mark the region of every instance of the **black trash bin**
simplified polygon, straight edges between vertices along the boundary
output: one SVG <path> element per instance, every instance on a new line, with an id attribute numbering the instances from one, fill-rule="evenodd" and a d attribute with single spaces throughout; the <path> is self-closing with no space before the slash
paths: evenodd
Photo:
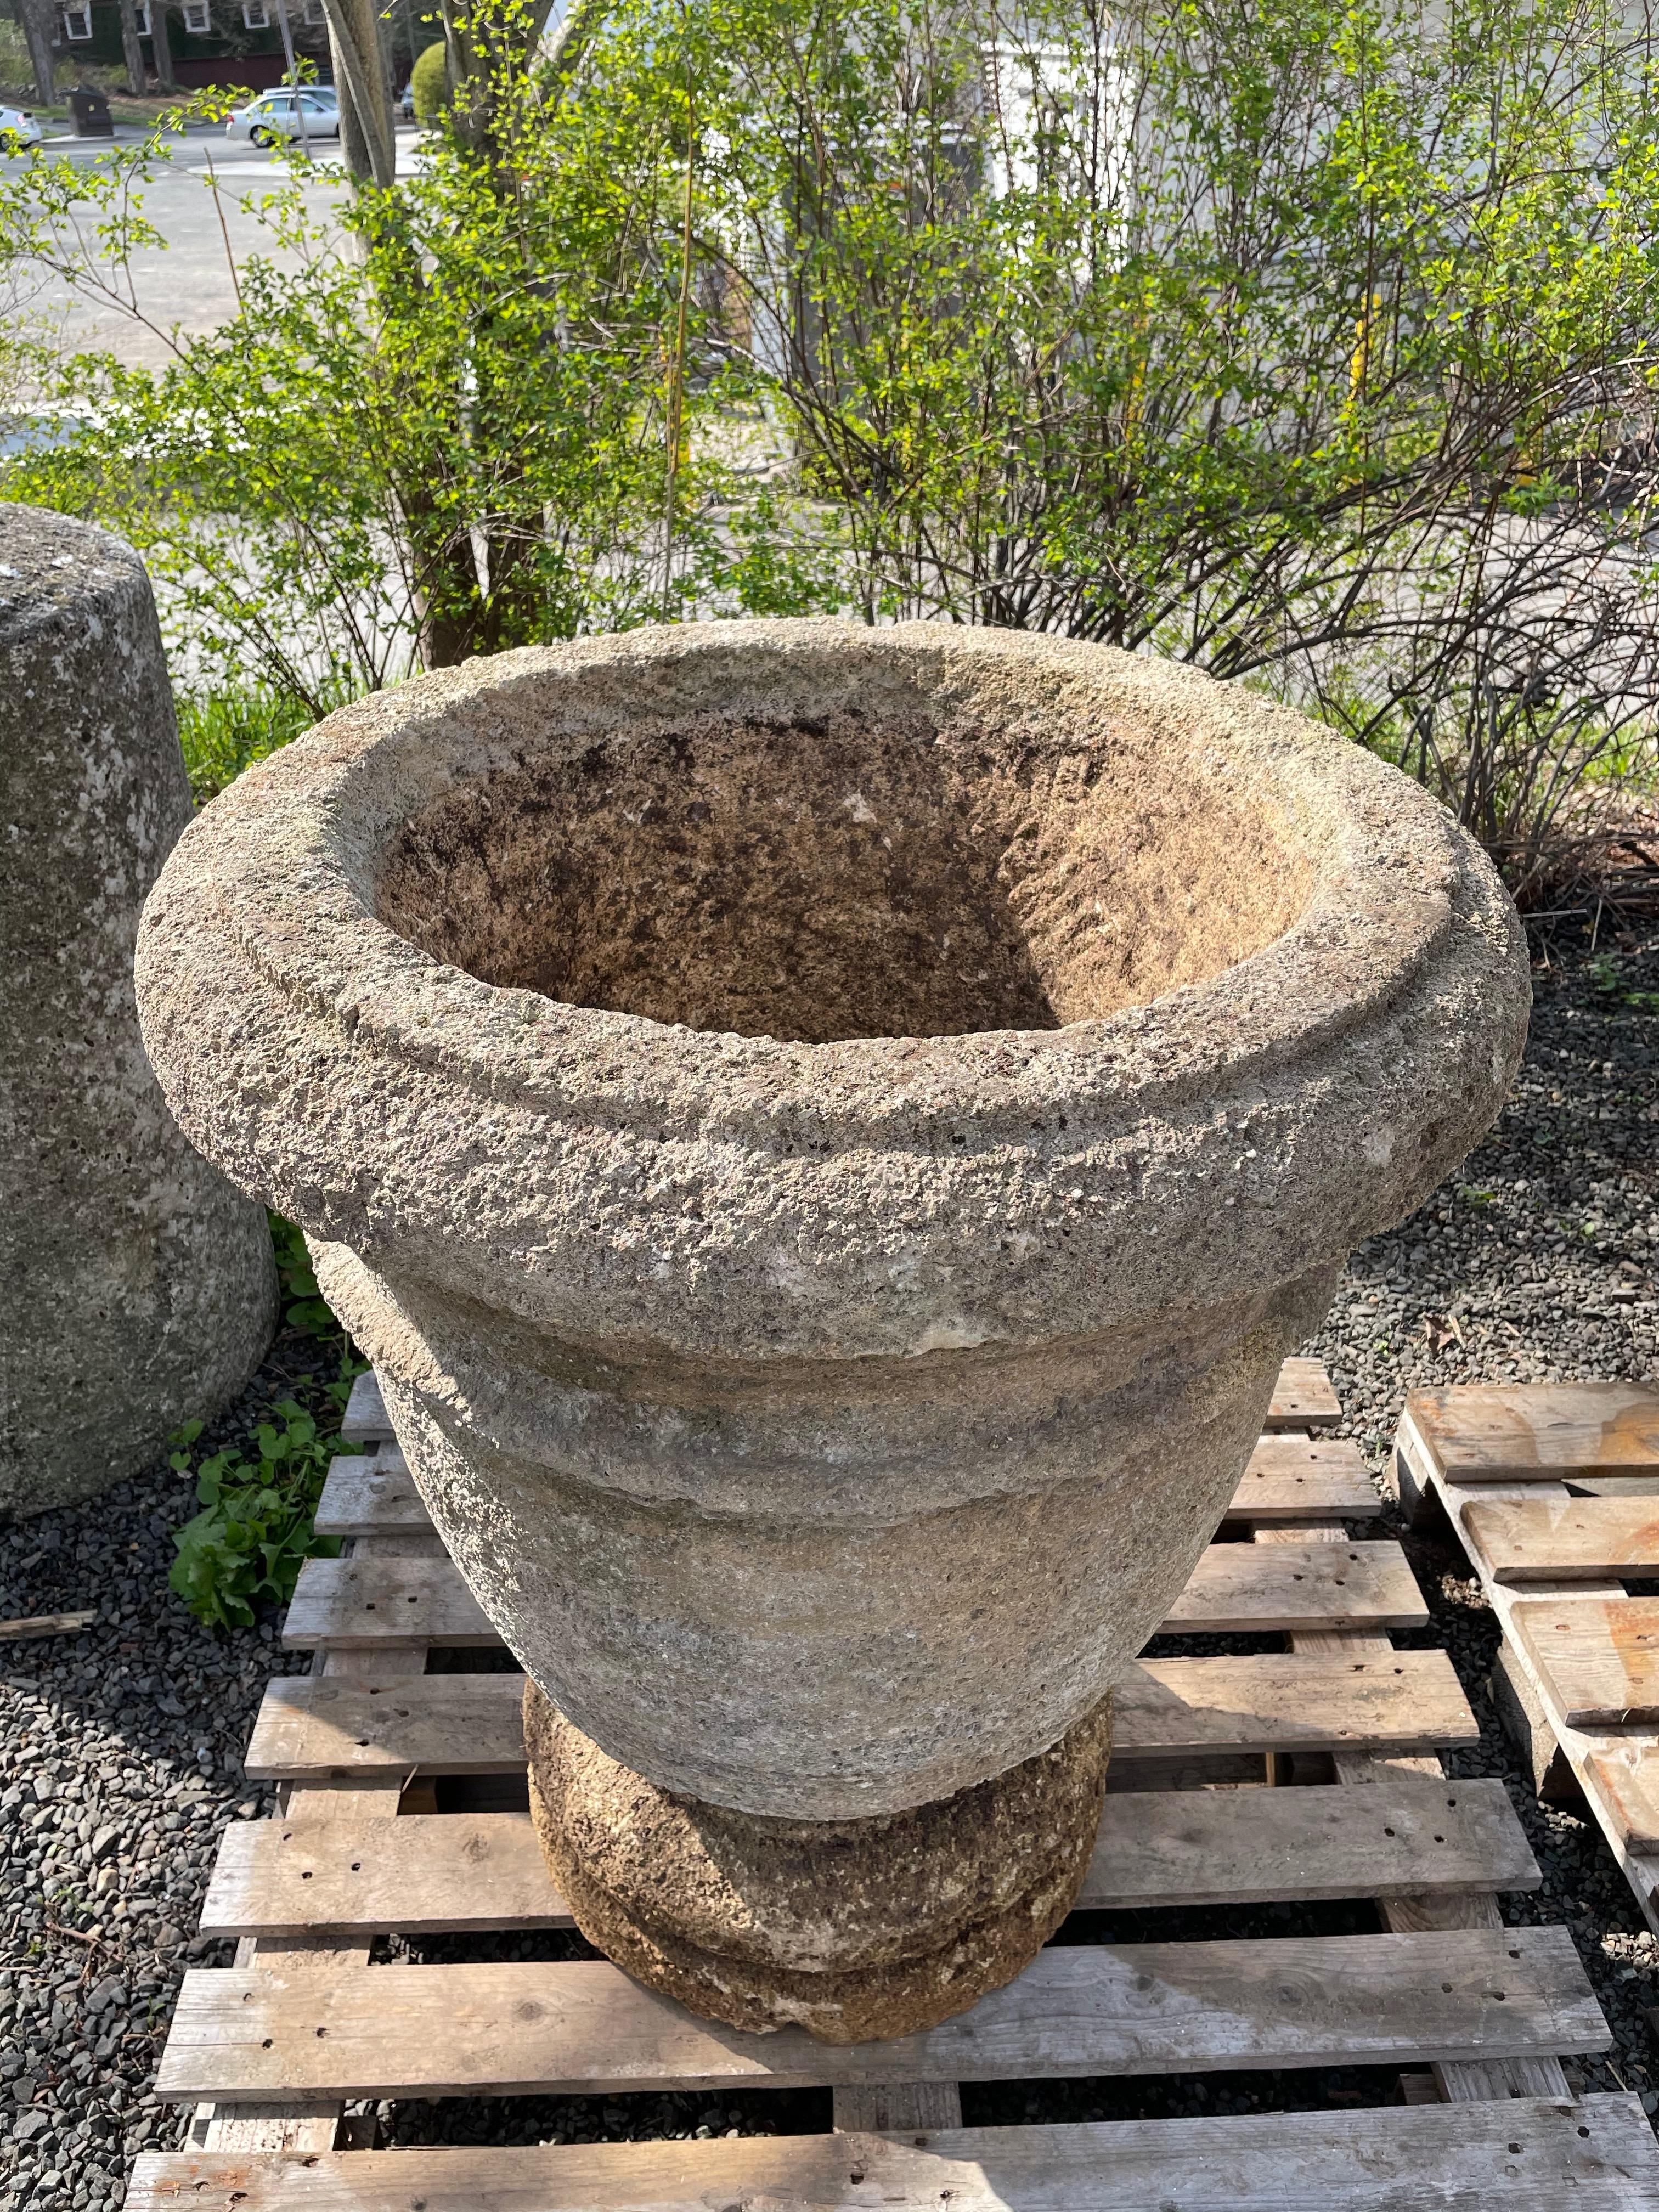
<path id="1" fill-rule="evenodd" d="M 99 92 L 85 88 L 70 90 L 68 95 L 75 135 L 78 137 L 114 137 L 114 127 L 106 96 Z"/>

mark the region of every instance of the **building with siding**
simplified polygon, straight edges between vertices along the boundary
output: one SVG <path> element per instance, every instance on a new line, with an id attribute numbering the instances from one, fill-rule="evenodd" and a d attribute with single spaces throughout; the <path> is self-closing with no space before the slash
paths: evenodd
<path id="1" fill-rule="evenodd" d="M 244 87 L 262 89 L 283 81 L 285 68 L 277 0 L 134 0 L 146 70 L 153 78 L 165 79 L 167 72 L 156 63 L 155 41 L 165 36 L 172 59 L 172 80 L 185 88 Z M 118 73 L 125 68 L 118 0 L 79 0 L 79 4 L 60 4 L 54 11 L 53 61 Z M 322 0 L 287 0 L 289 27 L 296 52 L 316 62 L 323 76 L 329 76 L 329 51 Z"/>

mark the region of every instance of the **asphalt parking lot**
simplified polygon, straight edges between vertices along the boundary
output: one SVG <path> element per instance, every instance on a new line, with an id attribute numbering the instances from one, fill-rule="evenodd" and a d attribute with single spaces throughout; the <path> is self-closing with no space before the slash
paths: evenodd
<path id="1" fill-rule="evenodd" d="M 232 264 L 258 252 L 283 265 L 292 258 L 277 250 L 256 212 L 260 197 L 288 182 L 291 171 L 284 155 L 226 137 L 223 130 L 197 126 L 179 135 L 143 191 L 144 212 L 168 243 L 133 258 L 131 302 L 89 297 L 54 276 L 25 273 L 13 283 L 12 312 L 43 319 L 66 349 L 106 348 L 129 364 L 160 368 L 171 358 L 170 333 L 198 334 L 212 330 L 236 312 Z M 10 176 L 40 159 L 67 158 L 80 166 L 94 167 L 109 160 L 110 141 L 52 140 L 33 155 L 0 157 L 0 171 Z M 319 173 L 307 188 L 307 202 L 323 217 L 338 193 L 338 143 L 331 138 L 316 143 Z M 407 173 L 417 159 L 418 132 L 405 125 L 398 132 L 399 173 Z M 117 147 L 138 143 L 143 133 L 122 129 Z"/>

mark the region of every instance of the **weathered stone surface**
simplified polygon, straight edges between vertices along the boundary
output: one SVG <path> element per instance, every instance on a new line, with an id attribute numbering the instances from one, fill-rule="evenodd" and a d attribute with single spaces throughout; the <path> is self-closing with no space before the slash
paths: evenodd
<path id="1" fill-rule="evenodd" d="M 131 969 L 141 903 L 192 809 L 149 581 L 132 549 L 108 533 L 39 509 L 0 504 L 0 956 L 6 1007 L 0 1026 L 0 1516 L 30 1513 L 88 1496 L 143 1468 L 183 1419 L 212 1414 L 258 1365 L 275 1322 L 276 1283 L 264 1214 L 203 1160 L 172 1121 L 141 1045 Z"/>
<path id="2" fill-rule="evenodd" d="M 306 1224 L 326 1291 L 376 1363 L 404 1449 L 443 1537 L 504 1637 L 561 1711 L 615 1759 L 665 1790 L 788 1820 L 865 1818 L 945 1797 L 1042 1752 L 1100 1703 L 1180 1588 L 1233 1490 L 1285 1355 L 1316 1322 L 1346 1251 L 1417 1204 L 1495 1115 L 1522 1046 L 1529 988 L 1519 925 L 1479 849 L 1409 781 L 1290 711 L 1186 669 L 1079 645 L 995 632 L 819 623 L 711 624 L 501 655 L 354 706 L 237 783 L 185 836 L 149 906 L 138 954 L 145 1032 L 175 1112 L 216 1164 Z"/>
<path id="3" fill-rule="evenodd" d="M 827 2041 L 846 2043 L 906 2035 L 938 2023 L 1015 1977 L 1064 1919 L 1081 1885 L 1098 1832 L 1111 1740 L 1109 1697 L 1053 1747 L 994 1778 L 924 1807 L 862 1820 L 805 1823 L 744 1814 L 661 1790 L 609 1758 L 527 1683 L 524 1705 L 533 1818 L 551 1872 L 586 1936 L 614 1960 L 703 2014 L 752 2033 L 798 2024 Z"/>

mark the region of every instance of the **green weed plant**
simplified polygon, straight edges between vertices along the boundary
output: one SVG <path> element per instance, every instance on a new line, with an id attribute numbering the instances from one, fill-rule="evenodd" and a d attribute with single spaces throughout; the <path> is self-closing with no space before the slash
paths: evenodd
<path id="1" fill-rule="evenodd" d="M 1592 986 L 1598 997 L 1613 1005 L 1626 1006 L 1646 1015 L 1659 1014 L 1659 993 L 1633 986 L 1624 962 L 1615 956 L 1600 956 L 1590 963 L 1589 971 Z"/>
<path id="2" fill-rule="evenodd" d="M 339 1347 L 340 1374 L 313 1394 L 319 1402 L 309 1407 L 291 1395 L 278 1399 L 247 1437 L 196 1462 L 191 1456 L 204 1425 L 193 1419 L 173 1434 L 171 1465 L 182 1475 L 194 1474 L 199 1511 L 177 1533 L 170 1585 L 203 1623 L 219 1628 L 252 1626 L 259 1606 L 287 1604 L 306 1558 L 338 1556 L 339 1540 L 317 1534 L 313 1516 L 331 1458 L 359 1449 L 337 1435 L 354 1376 L 362 1366 L 319 1289 L 300 1231 L 275 1214 L 270 1218 L 287 1327 Z"/>
<path id="3" fill-rule="evenodd" d="M 284 1603 L 291 1597 L 301 1564 L 309 1556 L 338 1556 L 339 1540 L 316 1534 L 313 1519 L 331 1456 L 343 1448 L 337 1437 L 323 1436 L 315 1416 L 290 1397 L 274 1406 L 270 1419 L 258 1423 L 246 1445 L 228 1447 L 207 1458 L 195 1469 L 200 1510 L 174 1537 L 178 1555 L 168 1579 L 199 1620 L 215 1627 L 252 1626 L 260 1603 Z M 179 1431 L 171 1464 L 181 1473 L 191 1472 L 190 1448 L 200 1435 L 202 1424 L 193 1420 Z M 349 1385 L 330 1385 L 341 1413 Z"/>

